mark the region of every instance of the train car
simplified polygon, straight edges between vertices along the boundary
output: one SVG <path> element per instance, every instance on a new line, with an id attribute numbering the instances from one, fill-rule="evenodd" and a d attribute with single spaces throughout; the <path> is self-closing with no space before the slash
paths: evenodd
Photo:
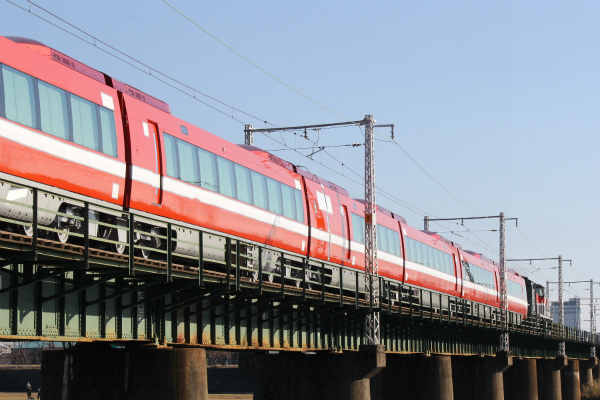
<path id="1" fill-rule="evenodd" d="M 364 271 L 365 245 L 365 202 L 350 198 L 346 190 L 256 147 L 236 145 L 173 116 L 167 104 L 153 97 L 33 40 L 0 37 L 0 178 L 75 197 L 75 202 L 56 196 L 45 196 L 37 206 L 49 211 L 38 213 L 38 223 L 49 227 L 59 241 L 70 241 L 70 232 L 81 232 L 81 217 L 84 210 L 78 201 L 91 200 L 99 206 L 90 208 L 91 235 L 117 241 L 114 251 L 125 252 L 127 248 L 126 220 L 121 213 L 125 210 L 135 210 L 140 215 L 178 223 L 172 232 L 175 255 L 198 257 L 199 239 L 193 228 L 198 226 L 208 233 L 209 249 L 223 248 L 222 234 L 241 239 L 245 247 L 234 250 L 245 255 L 248 269 L 256 276 L 259 243 L 263 247 L 264 273 L 271 279 L 280 272 L 281 251 L 286 251 L 286 267 L 299 266 L 308 259 L 310 275 L 312 266 L 323 262 L 343 267 L 341 274 L 312 275 L 328 277 L 324 284 L 339 285 L 340 275 L 345 289 L 355 291 L 357 271 Z M 465 251 L 458 245 L 436 234 L 411 228 L 402 217 L 378 206 L 377 237 L 379 274 L 410 291 L 422 288 L 450 297 L 470 300 L 478 304 L 499 307 L 497 264 L 476 253 Z M 1 182 L 0 216 L 30 222 L 34 218 L 30 207 L 33 203 L 31 190 Z M 143 247 L 140 256 L 152 257 L 153 250 L 165 250 L 166 243 L 158 238 L 167 234 L 165 226 L 141 220 L 136 223 L 135 244 Z M 527 308 L 525 282 L 519 274 L 508 272 L 509 309 L 525 316 Z M 301 268 L 286 268 L 285 275 L 294 279 Z M 209 258 L 223 259 L 223 250 L 208 254 Z M 32 235 L 32 228 L 22 228 L 24 234 Z"/>
<path id="2" fill-rule="evenodd" d="M 495 263 L 480 254 L 470 251 L 465 250 L 460 252 L 461 265 L 463 280 L 463 297 L 467 299 L 496 307 L 500 307 L 499 289 L 499 268 Z"/>
<path id="3" fill-rule="evenodd" d="M 126 151 L 117 90 L 107 85 L 105 75 L 61 53 L 29 39 L 0 37 L 0 98 L 0 157 L 2 176 L 19 177 L 21 182 L 44 188 L 62 188 L 65 194 L 74 193 L 123 209 L 126 185 Z M 77 227 L 78 221 L 67 216 L 77 214 L 80 210 L 68 204 L 59 196 L 44 196 L 39 207 L 49 211 L 38 213 L 38 223 L 54 227 L 58 239 L 64 242 L 69 238 L 68 231 Z M 19 187 L 3 184 L 0 188 L 1 198 L 15 202 L 32 203 L 32 192 Z M 3 206 L 0 212 L 4 217 L 12 217 L 31 222 L 33 218 L 31 208 L 14 206 L 10 207 Z M 107 235 L 98 226 L 95 235 Z M 57 210 L 65 214 L 59 218 L 55 218 Z M 32 234 L 31 229 L 24 228 L 26 234 Z"/>
<path id="4" fill-rule="evenodd" d="M 532 281 L 528 278 L 524 277 L 526 291 L 528 304 L 528 315 L 530 316 L 543 318 L 550 319 L 549 310 L 547 306 L 548 299 L 546 293 L 546 288 L 543 286 Z"/>
<path id="5" fill-rule="evenodd" d="M 457 297 L 461 297 L 461 278 L 459 265 L 457 257 L 457 248 L 449 241 L 431 232 L 418 230 L 406 225 L 403 229 L 405 233 L 406 267 L 404 278 L 404 282 L 411 285 L 422 286 Z"/>

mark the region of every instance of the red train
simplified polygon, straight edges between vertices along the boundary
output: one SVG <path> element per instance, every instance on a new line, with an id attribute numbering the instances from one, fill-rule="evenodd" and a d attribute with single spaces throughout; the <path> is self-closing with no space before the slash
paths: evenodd
<path id="1" fill-rule="evenodd" d="M 0 177 L 50 190 L 58 188 L 109 207 L 114 211 L 90 210 L 90 218 L 97 223 L 89 234 L 127 243 L 127 231 L 107 228 L 102 222 L 125 226 L 119 210 L 132 210 L 238 237 L 274 249 L 265 255 L 267 263 L 264 273 L 275 274 L 278 249 L 294 254 L 288 262 L 295 263 L 306 257 L 347 267 L 344 271 L 350 278 L 356 269 L 364 271 L 364 201 L 351 199 L 346 190 L 257 148 L 235 145 L 171 115 L 167 104 L 112 78 L 36 41 L 13 37 L 0 37 Z M 436 234 L 408 226 L 405 219 L 379 206 L 377 233 L 379 274 L 396 281 L 499 308 L 499 269 L 496 263 Z M 82 215 L 81 207 L 60 197 L 46 196 L 40 206 L 49 211 L 39 213 L 37 223 L 55 228 L 58 240 L 67 241 L 71 232 L 79 229 L 78 220 L 68 215 Z M 509 310 L 527 317 L 527 305 L 546 301 L 538 289 L 536 300 L 532 300 L 533 293 L 519 274 L 510 270 L 508 277 Z M 1 182 L 0 197 L 14 203 L 0 203 L 0 215 L 31 222 L 33 217 L 26 207 L 15 206 L 14 202 L 31 203 L 31 192 Z M 178 239 L 173 253 L 198 257 L 198 236 L 190 229 L 178 228 L 173 233 Z M 156 236 L 162 228 L 150 224 L 137 226 L 150 234 L 136 236 L 136 242 L 150 249 L 162 246 Z M 354 289 L 356 280 L 343 278 L 345 288 Z M 330 284 L 336 284 L 340 277 L 332 275 Z M 243 251 L 254 253 L 256 247 L 248 246 Z M 115 246 L 116 251 L 124 251 L 124 246 Z M 55 217 L 56 210 L 65 215 Z"/>

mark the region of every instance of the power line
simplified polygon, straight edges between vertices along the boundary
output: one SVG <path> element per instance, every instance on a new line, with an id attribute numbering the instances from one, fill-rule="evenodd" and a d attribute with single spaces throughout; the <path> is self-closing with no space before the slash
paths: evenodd
<path id="1" fill-rule="evenodd" d="M 313 99 L 307 95 L 301 92 L 277 77 L 260 66 L 245 56 L 211 33 L 184 13 L 165 0 L 161 0 L 179 14 L 204 32 L 231 51 L 267 75 L 288 88 L 311 102 L 328 111 L 350 122 L 351 120 L 345 117 L 322 104 Z"/>
<path id="2" fill-rule="evenodd" d="M 196 93 L 227 107 L 232 110 L 270 125 L 275 126 L 267 121 L 228 104 L 186 84 L 170 76 L 127 54 L 113 46 L 88 33 L 82 29 L 45 9 L 33 2 L 28 0 L 30 6 L 32 5 L 92 39 L 93 43 L 34 12 L 19 5 L 10 0 L 5 0 L 9 3 L 54 26 L 76 38 L 92 46 L 138 70 L 198 101 L 207 106 L 231 118 L 240 123 L 244 124 L 244 122 L 213 106 L 197 98 Z M 181 88 L 158 77 L 157 74 L 193 92 L 190 94 Z M 123 56 L 123 58 L 97 45 L 98 42 Z M 136 65 L 131 62 L 126 60 L 126 58 L 140 65 Z"/>
<path id="3" fill-rule="evenodd" d="M 262 118 L 253 115 L 219 100 L 200 91 L 136 59 L 63 19 L 33 2 L 28 1 L 29 9 L 23 7 L 10 0 L 6 0 L 11 4 L 33 15 L 117 59 L 158 80 L 224 115 L 242 124 L 244 122 L 196 97 L 198 94 L 240 113 L 269 125 L 276 126 Z M 350 120 L 317 102 L 274 76 L 239 53 L 186 16 L 166 1 L 162 0 L 168 5 L 202 30 L 259 69 L 292 90 L 325 109 L 349 121 Z M 392 142 L 416 165 L 432 180 L 445 191 L 461 203 L 473 211 L 481 215 L 482 214 L 456 196 L 438 181 L 407 152 L 397 141 L 392 139 L 385 142 Z M 405 202 L 379 187 L 378 191 L 383 197 L 420 216 L 433 215 Z M 92 42 L 37 14 L 30 9 L 32 5 L 92 39 Z M 331 154 L 324 148 L 346 147 L 351 145 L 340 145 L 338 146 L 318 146 L 322 151 L 342 166 L 342 170 L 346 169 L 362 179 L 362 176 L 354 171 Z M 473 235 L 480 243 L 474 242 L 464 235 L 460 235 L 455 232 L 450 232 L 478 246 L 482 246 L 495 253 L 495 249 L 480 238 L 467 228 L 467 232 Z M 360 185 L 361 183 L 311 158 L 315 162 L 353 182 Z M 158 77 L 157 74 L 187 89 L 192 90 L 191 94 L 181 88 Z M 97 45 L 99 43 L 123 56 L 123 58 Z M 305 157 L 309 157 L 283 143 L 285 147 Z M 535 248 L 520 230 L 518 230 L 531 246 Z M 124 57 L 138 64 L 127 61 Z M 298 148 L 302 149 L 312 149 L 310 148 Z M 276 151 L 282 151 L 286 149 L 281 149 Z"/>

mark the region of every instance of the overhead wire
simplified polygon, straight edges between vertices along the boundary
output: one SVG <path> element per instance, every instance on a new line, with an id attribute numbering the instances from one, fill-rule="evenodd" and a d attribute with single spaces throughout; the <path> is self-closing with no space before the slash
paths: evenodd
<path id="1" fill-rule="evenodd" d="M 9 0 L 7 1 L 75 37 L 89 44 L 119 60 L 147 74 L 171 87 L 238 122 L 244 124 L 244 122 L 225 112 L 197 98 L 196 93 L 238 112 L 245 115 L 270 125 L 277 126 L 261 118 L 257 117 L 238 108 L 229 105 L 190 86 L 134 58 L 52 13 L 33 2 L 29 1 L 29 10 Z M 227 48 L 280 83 L 317 105 L 347 121 L 351 120 L 325 106 L 284 82 L 237 51 L 212 34 L 165 0 L 162 1 Z M 409 154 L 396 140 L 392 139 L 385 142 L 392 142 L 424 173 L 434 182 L 455 199 L 468 208 L 478 214 L 482 214 L 456 196 L 436 179 Z M 32 5 L 93 39 L 93 43 L 31 11 Z M 426 212 L 399 199 L 392 194 L 382 189 L 378 189 L 379 193 L 389 200 L 393 201 L 405 208 L 422 216 L 429 215 L 434 215 Z M 489 249 L 494 252 L 494 248 L 486 243 L 471 230 L 466 228 L 480 243 L 474 242 L 463 235 L 459 236 L 475 244 Z M 323 148 L 324 153 L 357 176 L 362 177 Z M 167 79 L 192 91 L 192 94 L 156 76 L 157 73 Z M 124 56 L 120 57 L 95 44 L 99 43 Z M 319 162 L 319 164 L 334 172 L 339 174 L 339 172 Z M 521 234 L 531 246 L 539 252 L 520 230 Z M 345 175 L 340 175 L 357 184 L 362 183 L 351 179 Z M 122 57 L 129 59 L 140 65 L 133 64 Z M 349 145 L 327 146 L 328 147 L 344 147 Z M 299 155 L 307 156 L 294 149 Z M 146 67 L 148 71 L 143 69 L 139 65 Z M 285 147 L 292 149 L 284 143 Z"/>
<path id="2" fill-rule="evenodd" d="M 199 99 L 195 96 L 197 93 L 230 109 L 262 122 L 275 126 L 267 121 L 217 99 L 174 78 L 167 74 L 162 72 L 131 56 L 113 46 L 90 34 L 80 28 L 33 2 L 28 0 L 29 4 L 34 6 L 92 39 L 93 43 L 32 11 L 31 8 L 27 9 L 11 0 L 5 0 L 9 3 L 39 18 L 78 39 L 119 60 L 188 96 L 242 124 L 246 123 L 217 108 Z M 157 76 L 157 74 L 192 91 L 191 94 Z M 115 54 L 97 45 L 97 42 L 122 55 L 122 57 Z M 124 58 L 134 61 L 138 66 Z M 140 65 L 148 69 L 148 71 L 140 67 Z M 152 75 L 152 70 L 156 73 Z"/>

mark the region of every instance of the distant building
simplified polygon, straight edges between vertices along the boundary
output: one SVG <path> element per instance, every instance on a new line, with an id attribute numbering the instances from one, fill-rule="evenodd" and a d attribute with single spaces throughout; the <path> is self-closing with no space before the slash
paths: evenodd
<path id="1" fill-rule="evenodd" d="M 581 299 L 576 297 L 577 298 L 571 298 L 567 301 L 563 302 L 564 318 L 564 325 L 568 327 L 574 328 L 581 329 Z M 553 322 L 558 323 L 559 321 L 559 302 L 551 302 L 550 312 L 552 316 Z"/>

